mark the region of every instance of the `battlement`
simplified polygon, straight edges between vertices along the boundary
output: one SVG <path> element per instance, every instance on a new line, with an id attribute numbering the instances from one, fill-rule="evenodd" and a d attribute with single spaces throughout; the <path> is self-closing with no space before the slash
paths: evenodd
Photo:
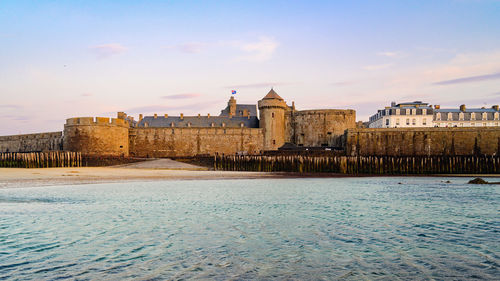
<path id="1" fill-rule="evenodd" d="M 355 115 L 355 110 L 349 109 L 313 109 L 309 110 L 303 110 L 295 111 L 294 114 L 313 115 L 319 114 L 332 115 Z"/>
<path id="2" fill-rule="evenodd" d="M 126 120 L 118 118 L 100 117 L 78 117 L 74 118 L 70 118 L 66 119 L 66 125 L 68 126 L 89 125 L 114 125 L 124 127 L 129 127 L 128 122 L 126 122 Z"/>

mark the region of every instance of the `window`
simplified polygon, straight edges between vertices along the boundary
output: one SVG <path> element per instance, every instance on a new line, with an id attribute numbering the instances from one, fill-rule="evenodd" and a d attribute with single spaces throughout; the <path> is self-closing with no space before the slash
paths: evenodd
<path id="1" fill-rule="evenodd" d="M 410 120 L 408 117 L 406 120 L 406 125 L 410 125 Z"/>
<path id="2" fill-rule="evenodd" d="M 425 125 L 427 125 L 427 121 L 426 118 L 423 118 L 422 124 Z M 424 108 L 424 110 L 425 110 L 425 109 Z"/>
<path id="3" fill-rule="evenodd" d="M 398 117 L 396 120 L 396 125 L 399 126 L 400 125 L 400 121 Z"/>
<path id="4" fill-rule="evenodd" d="M 275 146 L 276 142 L 273 138 L 273 146 L 274 144 Z"/>
<path id="5" fill-rule="evenodd" d="M 414 117 L 412 120 L 412 125 L 416 126 L 414 125 L 416 125 L 416 120 Z"/>
<path id="6" fill-rule="evenodd" d="M 400 115 L 400 109 L 396 109 L 396 115 Z"/>
<path id="7" fill-rule="evenodd" d="M 272 118 L 274 118 L 274 111 L 272 114 Z"/>
<path id="8" fill-rule="evenodd" d="M 390 121 L 388 120 L 390 119 L 386 119 L 386 125 L 388 126 Z"/>

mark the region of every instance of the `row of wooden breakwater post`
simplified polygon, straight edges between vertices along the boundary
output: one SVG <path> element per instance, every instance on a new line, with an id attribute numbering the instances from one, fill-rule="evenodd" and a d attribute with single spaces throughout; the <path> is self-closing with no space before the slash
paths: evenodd
<path id="1" fill-rule="evenodd" d="M 400 156 L 308 156 L 293 155 L 283 156 L 272 156 L 230 155 L 218 155 L 214 157 L 214 170 L 237 171 L 282 172 L 313 173 L 365 174 L 482 174 L 496 174 L 500 173 L 500 156 L 416 156 L 412 157 Z"/>
<path id="2" fill-rule="evenodd" d="M 21 153 L 0 153 L 0 167 L 17 168 L 39 168 L 62 167 L 79 167 L 83 166 L 82 156 L 80 152 L 54 151 L 49 152 L 43 152 Z"/>

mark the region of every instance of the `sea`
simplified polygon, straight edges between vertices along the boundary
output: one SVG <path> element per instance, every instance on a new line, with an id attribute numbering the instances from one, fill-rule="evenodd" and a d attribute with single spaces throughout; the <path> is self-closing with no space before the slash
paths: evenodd
<path id="1" fill-rule="evenodd" d="M 500 280 L 500 185 L 467 185 L 469 178 L 451 177 L 352 177 L 345 178 L 242 179 L 232 180 L 180 180 L 112 183 L 0 189 L 0 280 L 286 280 Z M 500 181 L 500 178 L 489 178 L 488 181 Z"/>

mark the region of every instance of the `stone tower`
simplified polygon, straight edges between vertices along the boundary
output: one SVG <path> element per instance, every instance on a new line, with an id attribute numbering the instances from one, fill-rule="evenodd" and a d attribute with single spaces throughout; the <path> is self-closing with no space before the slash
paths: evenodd
<path id="1" fill-rule="evenodd" d="M 229 101 L 228 102 L 228 108 L 229 110 L 228 115 L 231 116 L 235 116 L 236 114 L 236 107 L 237 107 L 235 98 L 233 97 L 235 96 L 231 96 Z"/>
<path id="2" fill-rule="evenodd" d="M 264 150 L 276 150 L 284 144 L 285 140 L 285 113 L 287 106 L 284 100 L 272 89 L 263 99 L 258 101 L 259 114 L 260 118 L 260 128 L 263 128 L 264 138 Z"/>

